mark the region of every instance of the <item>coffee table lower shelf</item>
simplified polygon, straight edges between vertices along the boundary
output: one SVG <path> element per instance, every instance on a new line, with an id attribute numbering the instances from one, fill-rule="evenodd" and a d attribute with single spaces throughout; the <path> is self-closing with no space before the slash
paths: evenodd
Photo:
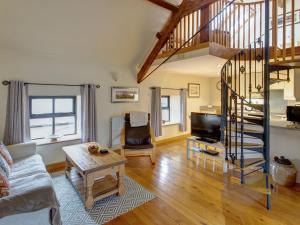
<path id="1" fill-rule="evenodd" d="M 119 193 L 118 182 L 118 180 L 113 177 L 114 176 L 108 175 L 107 176 L 97 179 L 94 182 L 92 190 L 93 202 L 97 201 L 112 195 L 117 194 Z M 84 181 L 83 178 L 75 168 L 72 168 L 70 172 L 71 173 L 67 173 L 67 177 L 72 184 L 73 185 L 80 195 L 84 203 L 86 201 Z"/>

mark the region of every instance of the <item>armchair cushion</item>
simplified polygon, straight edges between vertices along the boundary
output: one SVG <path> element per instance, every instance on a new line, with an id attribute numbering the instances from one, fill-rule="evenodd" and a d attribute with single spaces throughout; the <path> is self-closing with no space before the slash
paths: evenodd
<path id="1" fill-rule="evenodd" d="M 126 123 L 125 126 L 125 145 L 146 145 L 151 144 L 151 139 L 150 130 L 148 126 L 136 127 L 130 127 L 130 125 Z"/>

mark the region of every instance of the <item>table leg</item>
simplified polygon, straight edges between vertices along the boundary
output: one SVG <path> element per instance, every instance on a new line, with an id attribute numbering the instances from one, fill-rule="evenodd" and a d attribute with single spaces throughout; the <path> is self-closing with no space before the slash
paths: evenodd
<path id="1" fill-rule="evenodd" d="M 189 161 L 190 157 L 190 142 L 188 139 L 186 142 L 186 150 L 187 158 Z"/>
<path id="2" fill-rule="evenodd" d="M 125 172 L 124 165 L 120 165 L 117 173 L 118 185 L 118 195 L 123 195 L 125 191 L 124 182 L 124 177 L 125 173 L 124 175 Z"/>
<path id="3" fill-rule="evenodd" d="M 92 208 L 93 204 L 93 190 L 94 178 L 92 176 L 88 175 L 84 176 L 84 187 L 85 185 L 84 190 L 85 188 L 84 192 L 85 204 L 85 208 L 88 209 Z"/>
<path id="4" fill-rule="evenodd" d="M 72 165 L 66 156 L 66 165 L 65 174 L 66 178 L 70 178 L 70 174 L 72 166 Z"/>

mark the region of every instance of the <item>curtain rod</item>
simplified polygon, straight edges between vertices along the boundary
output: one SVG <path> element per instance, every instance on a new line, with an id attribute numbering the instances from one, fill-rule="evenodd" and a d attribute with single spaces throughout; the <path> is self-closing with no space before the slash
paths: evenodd
<path id="1" fill-rule="evenodd" d="M 185 88 L 162 88 L 160 89 L 174 90 L 180 90 L 178 91 L 182 90 L 185 90 Z M 152 87 L 149 89 L 153 89 L 156 87 Z"/>
<path id="2" fill-rule="evenodd" d="M 27 82 L 23 84 L 26 85 L 37 85 L 52 86 L 50 85 L 57 86 L 85 86 L 82 84 L 77 84 L 79 85 L 73 84 L 61 84 L 45 83 L 31 83 Z M 6 80 L 5 80 L 1 83 L 6 86 L 10 84 L 10 81 Z M 101 87 L 100 85 L 96 85 L 96 88 L 100 88 Z"/>

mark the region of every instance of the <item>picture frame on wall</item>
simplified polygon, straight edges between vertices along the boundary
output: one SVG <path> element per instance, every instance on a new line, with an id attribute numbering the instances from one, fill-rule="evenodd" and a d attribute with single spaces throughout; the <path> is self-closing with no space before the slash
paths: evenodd
<path id="1" fill-rule="evenodd" d="M 111 90 L 111 102 L 114 103 L 134 103 L 139 101 L 139 88 L 135 87 L 112 87 Z"/>
<path id="2" fill-rule="evenodd" d="M 196 83 L 188 83 L 188 97 L 191 98 L 199 98 L 200 96 L 200 84 Z"/>

